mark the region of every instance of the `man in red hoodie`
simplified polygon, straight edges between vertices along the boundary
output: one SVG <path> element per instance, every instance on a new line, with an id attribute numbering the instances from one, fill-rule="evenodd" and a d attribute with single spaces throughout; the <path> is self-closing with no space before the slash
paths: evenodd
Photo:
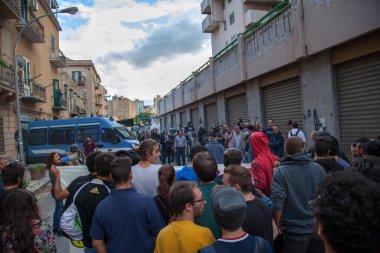
<path id="1" fill-rule="evenodd" d="M 273 169 L 275 166 L 275 162 L 281 159 L 277 156 L 272 154 L 269 148 L 269 142 L 267 137 L 265 133 L 261 132 L 256 132 L 251 135 L 249 140 L 252 148 L 252 152 L 255 159 L 252 161 L 250 171 L 252 174 L 254 181 L 254 187 L 260 191 L 267 196 L 270 196 L 271 192 L 272 179 L 273 175 Z"/>

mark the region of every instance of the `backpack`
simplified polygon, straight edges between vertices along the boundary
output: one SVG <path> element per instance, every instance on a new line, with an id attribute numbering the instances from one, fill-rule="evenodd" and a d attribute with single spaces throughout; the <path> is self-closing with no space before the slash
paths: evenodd
<path id="1" fill-rule="evenodd" d="M 111 190 L 103 183 L 103 181 L 99 179 L 94 179 L 84 184 L 78 189 L 73 197 L 73 201 L 72 202 L 69 206 L 63 213 L 61 218 L 60 223 L 61 228 L 65 234 L 69 236 L 72 239 L 77 241 L 81 241 L 83 239 L 82 232 L 82 225 L 81 223 L 79 214 L 76 206 L 75 203 L 76 198 L 81 191 L 82 191 L 85 186 L 91 183 L 93 184 L 104 185 L 110 194 Z"/>
<path id="2" fill-rule="evenodd" d="M 294 135 L 291 130 L 290 133 L 291 137 L 296 136 L 298 136 L 298 134 L 300 131 L 300 129 L 298 129 Z"/>
<path id="3" fill-rule="evenodd" d="M 255 245 L 254 251 L 251 253 L 263 253 L 263 249 L 265 244 L 265 239 L 262 238 L 257 236 L 254 236 L 256 242 Z M 214 245 L 210 245 L 208 246 L 203 248 L 198 251 L 200 253 L 217 253 L 217 252 L 213 246 Z"/>

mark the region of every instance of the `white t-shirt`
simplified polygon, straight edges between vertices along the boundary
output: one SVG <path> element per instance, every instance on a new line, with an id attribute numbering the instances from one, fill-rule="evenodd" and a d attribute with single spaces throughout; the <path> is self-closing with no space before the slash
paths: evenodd
<path id="1" fill-rule="evenodd" d="M 306 141 L 305 136 L 302 130 L 300 130 L 297 128 L 293 128 L 290 132 L 289 130 L 288 137 L 289 138 L 296 136 L 297 136 L 301 138 L 304 142 Z M 296 135 L 297 131 L 299 131 L 297 135 Z M 292 136 L 291 134 L 292 132 Z"/>
<path id="2" fill-rule="evenodd" d="M 153 164 L 148 167 L 144 168 L 138 164 L 132 167 L 132 184 L 136 190 L 136 191 L 140 193 L 145 194 L 153 198 L 157 195 L 157 188 L 159 184 L 158 171 L 161 166 L 162 165 L 159 165 Z"/>

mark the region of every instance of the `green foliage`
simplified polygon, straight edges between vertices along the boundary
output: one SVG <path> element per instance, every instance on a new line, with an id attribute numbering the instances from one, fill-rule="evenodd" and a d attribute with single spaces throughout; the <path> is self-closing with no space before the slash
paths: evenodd
<path id="1" fill-rule="evenodd" d="M 37 173 L 41 173 L 46 171 L 46 165 L 44 164 L 34 164 L 36 165 L 32 165 L 30 169 L 31 172 Z"/>

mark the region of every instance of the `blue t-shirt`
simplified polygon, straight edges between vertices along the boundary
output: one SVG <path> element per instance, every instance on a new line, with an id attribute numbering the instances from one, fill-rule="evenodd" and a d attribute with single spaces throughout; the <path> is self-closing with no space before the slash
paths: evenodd
<path id="1" fill-rule="evenodd" d="M 165 225 L 162 216 L 153 199 L 146 195 L 138 193 L 134 188 L 129 188 L 125 189 L 120 189 L 112 190 L 110 195 L 103 200 L 97 207 L 95 213 L 92 223 L 90 234 L 93 239 L 98 240 L 105 240 L 108 252 L 137 252 L 146 253 L 153 252 L 155 244 L 154 239 Z"/>
<path id="2" fill-rule="evenodd" d="M 248 234 L 245 234 L 244 236 L 240 238 L 230 239 L 225 239 L 221 238 L 216 241 L 213 245 L 217 253 L 231 253 L 235 252 L 244 253 L 273 253 L 272 247 L 270 246 L 269 242 L 261 238 L 260 242 L 262 243 L 260 244 L 257 238 L 259 238 Z M 255 245 L 258 244 L 257 246 Z"/>
<path id="3" fill-rule="evenodd" d="M 180 181 L 183 180 L 187 181 L 191 181 L 195 182 L 199 184 L 199 181 L 192 167 L 188 166 L 184 166 L 182 169 L 176 172 L 176 181 Z"/>

